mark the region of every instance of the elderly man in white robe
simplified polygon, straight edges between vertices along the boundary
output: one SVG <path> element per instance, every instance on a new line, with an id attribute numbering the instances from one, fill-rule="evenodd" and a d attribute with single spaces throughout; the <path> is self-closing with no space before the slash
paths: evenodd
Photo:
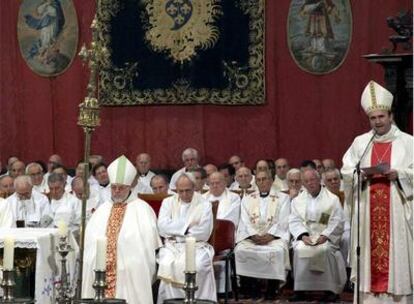
<path id="1" fill-rule="evenodd" d="M 176 184 L 177 193 L 170 197 L 164 199 L 158 217 L 158 227 L 161 236 L 165 238 L 165 245 L 160 249 L 158 261 L 159 265 L 158 276 L 161 280 L 159 288 L 158 299 L 158 303 L 162 304 L 164 300 L 174 298 L 184 298 L 184 292 L 182 288 L 184 284 L 185 256 L 185 237 L 190 236 L 196 239 L 196 258 L 197 283 L 198 289 L 195 294 L 195 298 L 216 301 L 216 289 L 212 259 L 214 255 L 214 250 L 207 242 L 210 237 L 213 227 L 213 217 L 211 204 L 204 199 L 201 194 L 194 192 L 195 183 L 191 174 L 186 173 L 178 177 Z"/>
<path id="2" fill-rule="evenodd" d="M 246 167 L 240 167 L 236 172 L 235 176 L 235 180 L 234 187 L 230 188 L 230 190 L 240 195 L 241 199 L 244 195 L 252 193 L 256 191 L 257 191 L 257 186 L 254 181 L 254 177 L 250 169 Z"/>
<path id="3" fill-rule="evenodd" d="M 313 169 L 304 169 L 302 176 L 303 183 L 305 190 L 298 195 L 291 203 L 291 214 L 289 218 L 289 229 L 294 239 L 293 245 L 294 253 L 293 265 L 294 287 L 294 294 L 289 301 L 302 301 L 306 299 L 304 291 L 326 291 L 320 300 L 322 302 L 334 302 L 342 291 L 346 280 L 346 273 L 344 260 L 339 249 L 339 245 L 344 229 L 344 214 L 341 205 L 337 196 L 321 186 L 321 179 L 319 173 Z"/>
<path id="4" fill-rule="evenodd" d="M 240 196 L 226 189 L 226 182 L 225 178 L 221 172 L 214 172 L 208 177 L 210 190 L 202 195 L 205 199 L 213 204 L 217 204 L 217 210 L 216 218 L 218 219 L 231 221 L 234 225 L 235 229 L 238 227 L 240 215 Z M 219 261 L 214 264 L 217 287 L 219 293 L 225 293 L 225 261 Z"/>
<path id="5" fill-rule="evenodd" d="M 288 248 L 290 237 L 288 229 L 289 203 L 289 198 L 286 194 L 279 192 L 275 192 L 271 189 L 273 181 L 272 174 L 269 170 L 265 170 L 256 172 L 256 183 L 258 187 L 258 191 L 243 197 L 241 205 L 241 217 L 237 233 L 237 245 L 235 249 L 236 263 L 237 272 L 243 279 L 243 284 L 254 300 L 261 298 L 260 289 L 257 283 L 258 278 L 268 280 L 267 289 L 265 295 L 265 299 L 272 300 L 275 298 L 278 286 L 286 281 L 287 273 L 290 267 Z"/>
<path id="6" fill-rule="evenodd" d="M 96 187 L 90 187 L 89 190 L 89 196 L 87 197 L 86 206 L 86 221 L 87 223 L 92 215 L 102 203 L 100 194 L 96 189 Z M 79 204 L 82 205 L 82 197 L 85 190 L 83 179 L 82 177 L 77 176 L 73 178 L 71 183 L 72 193 L 79 201 Z"/>
<path id="7" fill-rule="evenodd" d="M 137 171 L 137 176 L 138 182 L 145 184 L 148 187 L 150 187 L 151 178 L 155 176 L 155 173 L 150 170 L 151 166 L 151 156 L 147 153 L 141 153 L 137 155 L 135 164 Z"/>
<path id="8" fill-rule="evenodd" d="M 81 204 L 77 198 L 71 194 L 65 191 L 65 187 L 66 181 L 65 177 L 59 173 L 52 172 L 48 177 L 49 196 L 52 219 L 50 225 L 53 227 L 57 227 L 62 220 L 76 236 L 79 231 L 80 222 L 81 216 Z"/>
<path id="9" fill-rule="evenodd" d="M 22 176 L 18 176 L 14 181 L 15 193 L 7 198 L 7 203 L 10 205 L 13 215 L 14 226 L 18 220 L 25 226 L 30 227 L 45 227 L 50 223 L 51 215 L 51 211 L 48 198 L 44 195 L 33 189 L 30 177 L 26 175 Z"/>
<path id="10" fill-rule="evenodd" d="M 301 171 L 300 170 L 296 168 L 292 168 L 287 172 L 286 176 L 288 188 L 288 190 L 282 191 L 287 194 L 288 194 L 291 200 L 297 196 L 298 196 L 302 189 Z"/>
<path id="11" fill-rule="evenodd" d="M 87 226 L 85 234 L 85 242 L 83 284 L 82 293 L 84 298 L 93 297 L 95 293 L 92 287 L 94 280 L 94 271 L 96 267 L 97 244 L 99 239 L 106 239 L 106 264 L 102 270 L 106 270 L 106 282 L 108 286 L 105 292 L 106 297 L 110 298 L 125 299 L 127 303 L 142 304 L 153 303 L 152 292 L 152 284 L 155 278 L 156 270 L 156 251 L 161 245 L 156 224 L 156 215 L 150 206 L 145 202 L 131 194 L 131 185 L 136 175 L 136 170 L 133 165 L 125 156 L 121 156 L 111 163 L 108 168 L 112 198 L 100 206 L 92 216 Z"/>
<path id="12" fill-rule="evenodd" d="M 200 160 L 199 153 L 196 149 L 192 148 L 186 148 L 182 153 L 182 159 L 184 166 L 184 167 L 175 172 L 172 176 L 170 182 L 170 186 L 171 190 L 175 190 L 176 184 L 177 179 L 184 173 L 188 172 L 192 172 L 192 171 L 197 168 L 201 166 L 199 164 Z"/>
<path id="13" fill-rule="evenodd" d="M 355 138 L 352 144 L 343 157 L 343 165 L 342 172 L 345 184 L 346 201 L 352 216 L 351 241 L 351 265 L 352 269 L 351 280 L 356 283 L 357 277 L 356 259 L 357 237 L 357 220 L 358 205 L 356 200 L 358 191 L 357 180 L 354 171 L 359 162 L 362 169 L 361 177 L 362 181 L 360 209 L 360 296 L 363 303 L 413 303 L 413 219 L 412 215 L 413 201 L 413 137 L 401 131 L 393 122 L 393 116 L 391 112 L 393 97 L 390 92 L 372 80 L 364 90 L 361 97 L 361 104 L 368 117 L 372 130 Z M 368 170 L 363 168 L 377 168 L 369 174 Z"/>
<path id="14" fill-rule="evenodd" d="M 31 162 L 33 163 L 29 163 L 26 167 L 26 174 L 30 177 L 32 185 L 34 190 L 36 190 L 40 193 L 41 193 L 45 194 L 49 192 L 48 185 L 47 187 L 47 182 L 44 178 L 44 174 L 42 166 L 39 163 L 35 162 Z"/>

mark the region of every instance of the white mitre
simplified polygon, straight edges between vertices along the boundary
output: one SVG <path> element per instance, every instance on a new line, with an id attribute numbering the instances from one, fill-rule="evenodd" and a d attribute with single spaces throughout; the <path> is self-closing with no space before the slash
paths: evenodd
<path id="1" fill-rule="evenodd" d="M 111 184 L 121 184 L 131 186 L 136 175 L 137 171 L 134 165 L 123 155 L 114 160 L 107 168 L 109 179 Z"/>
<path id="2" fill-rule="evenodd" d="M 364 90 L 361 97 L 361 105 L 367 115 L 374 111 L 391 111 L 391 108 L 393 100 L 393 95 L 387 90 L 376 82 L 371 80 L 367 85 Z"/>

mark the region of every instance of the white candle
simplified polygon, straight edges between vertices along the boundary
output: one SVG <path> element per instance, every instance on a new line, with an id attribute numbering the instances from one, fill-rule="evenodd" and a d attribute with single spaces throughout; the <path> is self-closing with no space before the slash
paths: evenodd
<path id="1" fill-rule="evenodd" d="M 105 238 L 99 238 L 97 239 L 96 252 L 96 269 L 94 270 L 105 271 L 106 269 L 106 255 L 107 239 Z"/>
<path id="2" fill-rule="evenodd" d="M 13 238 L 9 236 L 4 239 L 4 255 L 3 266 L 4 270 L 11 270 L 13 269 L 14 253 L 14 240 Z"/>
<path id="3" fill-rule="evenodd" d="M 60 236 L 67 236 L 68 234 L 68 227 L 65 221 L 61 220 L 60 220 L 57 225 L 58 227 L 58 232 Z"/>
<path id="4" fill-rule="evenodd" d="M 195 238 L 190 236 L 186 238 L 186 259 L 185 270 L 188 272 L 194 272 L 196 271 L 195 258 L 195 248 L 196 240 Z"/>

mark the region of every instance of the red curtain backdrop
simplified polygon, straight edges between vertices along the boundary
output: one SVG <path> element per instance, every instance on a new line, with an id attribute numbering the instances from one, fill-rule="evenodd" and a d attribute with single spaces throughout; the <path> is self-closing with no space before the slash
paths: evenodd
<path id="1" fill-rule="evenodd" d="M 351 1 L 353 16 L 353 33 L 351 46 L 347 58 L 339 69 L 327 75 L 317 76 L 302 71 L 294 62 L 288 50 L 286 29 L 290 0 L 267 0 L 266 21 L 266 68 L 267 104 L 263 106 L 230 107 L 210 106 L 151 106 L 103 108 L 101 112 L 102 125 L 93 133 L 92 153 L 101 154 L 109 161 L 122 153 L 133 159 L 140 152 L 149 152 L 153 157 L 153 167 L 160 168 L 181 167 L 180 155 L 183 149 L 192 146 L 201 152 L 203 162 L 221 163 L 233 154 L 240 154 L 251 167 L 257 158 L 270 158 L 287 157 L 294 166 L 304 159 L 323 158 L 333 158 L 339 162 L 354 137 L 368 129 L 368 122 L 360 107 L 360 93 L 370 78 L 383 84 L 383 71 L 380 66 L 366 61 L 361 55 L 378 52 L 384 47 L 391 47 L 387 37 L 392 33 L 386 26 L 386 17 L 397 14 L 401 9 L 412 9 L 412 2 L 408 0 L 377 0 Z M 4 165 L 8 156 L 15 155 L 26 161 L 45 159 L 54 152 L 62 155 L 66 165 L 72 168 L 83 155 L 83 131 L 77 126 L 78 106 L 86 94 L 88 71 L 78 57 L 63 75 L 53 78 L 40 77 L 33 73 L 22 58 L 17 39 L 16 27 L 20 0 L 0 0 L 0 88 L 0 159 Z M 90 40 L 90 24 L 94 14 L 94 1 L 74 0 L 79 22 L 79 47 Z"/>

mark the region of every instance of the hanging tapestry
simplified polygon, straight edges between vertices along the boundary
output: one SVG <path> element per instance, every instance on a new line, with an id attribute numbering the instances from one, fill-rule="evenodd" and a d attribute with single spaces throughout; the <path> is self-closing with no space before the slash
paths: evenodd
<path id="1" fill-rule="evenodd" d="M 99 42 L 109 51 L 109 60 L 103 60 L 100 68 L 99 97 L 102 105 L 115 106 L 174 104 L 198 104 L 243 105 L 263 104 L 265 100 L 264 31 L 265 0 L 102 0 L 99 1 L 97 29 Z"/>

